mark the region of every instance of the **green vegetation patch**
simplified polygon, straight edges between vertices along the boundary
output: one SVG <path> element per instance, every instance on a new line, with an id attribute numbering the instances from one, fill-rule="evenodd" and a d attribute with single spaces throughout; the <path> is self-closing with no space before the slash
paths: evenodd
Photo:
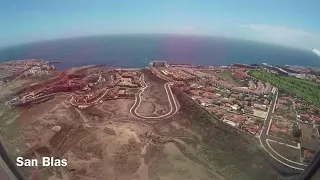
<path id="1" fill-rule="evenodd" d="M 320 84 L 312 81 L 300 79 L 294 77 L 288 76 L 283 76 L 267 72 L 268 71 L 262 70 L 258 70 L 260 71 L 250 71 L 249 74 L 255 78 L 259 79 L 263 81 L 268 82 L 282 90 L 283 90 L 290 93 L 291 94 L 303 99 L 310 103 L 320 107 Z"/>

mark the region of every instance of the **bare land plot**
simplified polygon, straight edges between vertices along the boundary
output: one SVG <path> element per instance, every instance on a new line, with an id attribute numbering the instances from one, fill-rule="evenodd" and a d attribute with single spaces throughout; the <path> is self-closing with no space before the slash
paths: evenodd
<path id="1" fill-rule="evenodd" d="M 319 138 L 318 129 L 317 128 L 313 128 L 312 125 L 309 124 L 299 123 L 300 128 L 302 133 L 301 142 L 301 146 L 306 147 L 309 149 L 315 150 L 315 151 L 319 149 L 320 147 L 320 142 Z"/>
<path id="2" fill-rule="evenodd" d="M 178 114 L 175 115 L 169 118 L 164 121 L 157 123 L 153 124 L 153 126 L 156 132 L 164 136 L 175 137 L 183 138 L 184 140 L 189 139 L 194 140 L 189 142 L 192 142 L 192 144 L 196 144 L 199 141 L 201 141 L 201 137 L 190 129 L 190 122 L 178 113 Z"/>
<path id="3" fill-rule="evenodd" d="M 200 71 L 206 73 L 211 74 L 219 78 L 236 86 L 241 87 L 247 86 L 246 84 L 232 74 L 232 72 L 228 70 L 221 71 L 207 70 L 202 70 Z"/>
<path id="4" fill-rule="evenodd" d="M 274 142 L 269 141 L 269 143 L 272 149 L 273 149 L 282 156 L 288 159 L 296 162 L 300 162 L 300 149 L 293 148 L 280 143 Z"/>
<path id="5" fill-rule="evenodd" d="M 262 118 L 266 118 L 267 114 L 267 112 L 255 109 L 253 110 L 254 114 L 253 112 L 254 115 Z"/>
<path id="6" fill-rule="evenodd" d="M 93 133 L 79 141 L 73 148 L 68 151 L 65 155 L 69 160 L 67 169 L 69 170 L 61 173 L 71 179 L 77 179 L 81 180 L 92 179 L 104 180 L 106 176 L 111 178 L 109 179 L 131 179 L 132 175 L 137 171 L 142 163 L 141 156 L 141 152 L 145 142 L 142 136 L 146 131 L 146 127 L 134 124 L 110 124 L 100 128 Z M 58 176 L 53 174 L 52 178 Z"/>
<path id="7" fill-rule="evenodd" d="M 167 93 L 164 87 L 165 81 L 159 78 L 155 75 L 150 72 L 152 71 L 147 70 L 143 71 L 144 75 L 144 78 L 147 85 L 148 86 L 142 94 L 141 98 L 142 102 L 137 110 L 138 113 L 145 116 L 158 116 L 163 115 L 169 112 L 170 110 L 170 106 L 168 98 Z"/>
<path id="8" fill-rule="evenodd" d="M 82 112 L 82 113 L 86 118 L 90 122 L 98 123 L 104 121 L 106 119 L 111 119 L 113 115 L 113 113 L 109 111 L 109 112 L 102 109 L 96 106 L 92 106 L 94 107 L 90 107 L 80 111 Z"/>
<path id="9" fill-rule="evenodd" d="M 147 150 L 148 156 L 153 156 L 151 159 L 150 157 L 148 163 L 149 165 L 149 180 L 162 179 L 174 180 L 177 179 L 198 179 L 209 180 L 213 179 L 218 180 L 223 180 L 226 178 L 219 174 L 208 170 L 200 165 L 195 163 L 191 160 L 185 157 L 177 147 L 173 143 L 169 143 L 162 146 L 157 146 L 151 145 Z"/>
<path id="10" fill-rule="evenodd" d="M 111 115 L 109 118 L 107 115 L 105 119 L 110 119 L 124 117 L 129 117 L 133 116 L 130 113 L 130 109 L 132 106 L 134 102 L 134 100 L 130 99 L 117 99 L 115 100 L 111 100 L 105 101 L 95 106 L 96 108 L 102 110 L 103 112 L 111 114 Z"/>

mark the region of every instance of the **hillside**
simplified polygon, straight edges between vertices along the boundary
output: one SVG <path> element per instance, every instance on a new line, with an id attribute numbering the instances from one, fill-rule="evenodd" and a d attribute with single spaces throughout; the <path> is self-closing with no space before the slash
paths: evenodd
<path id="1" fill-rule="evenodd" d="M 272 168 L 272 160 L 259 145 L 258 139 L 252 136 L 246 134 L 231 127 L 216 119 L 193 101 L 191 98 L 185 95 L 179 90 L 174 88 L 173 91 L 181 105 L 180 111 L 179 113 L 180 119 L 188 119 L 190 125 L 190 129 L 201 137 L 202 142 L 197 142 L 196 150 L 197 158 L 204 159 L 208 164 L 216 166 L 215 171 L 219 172 L 233 179 L 241 179 L 245 180 L 256 179 L 276 179 L 281 176 Z"/>

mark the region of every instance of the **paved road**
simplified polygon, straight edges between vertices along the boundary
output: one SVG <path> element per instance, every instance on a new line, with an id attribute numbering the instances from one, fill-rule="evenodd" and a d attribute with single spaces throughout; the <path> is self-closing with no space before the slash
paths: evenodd
<path id="1" fill-rule="evenodd" d="M 91 103 L 83 104 L 86 105 L 93 104 L 97 102 L 98 102 L 103 99 L 106 94 L 107 94 L 110 89 L 105 88 L 105 92 L 98 98 L 92 102 Z M 75 100 L 74 101 L 74 97 L 75 96 L 71 95 L 71 99 L 69 101 L 70 104 L 74 106 L 83 105 L 81 104 L 80 104 L 76 105 L 78 104 L 74 102 Z"/>
<path id="2" fill-rule="evenodd" d="M 260 138 L 260 142 L 263 147 L 269 154 L 271 156 L 280 163 L 286 166 L 294 169 L 303 171 L 306 167 L 306 165 L 301 163 L 295 162 L 285 158 L 278 153 L 270 147 L 269 141 L 271 140 L 276 141 L 287 144 L 293 146 L 297 146 L 297 143 L 292 142 L 283 140 L 282 139 L 278 139 L 274 137 L 268 135 L 268 129 L 270 128 L 271 124 L 272 118 L 271 118 L 274 112 L 275 107 L 277 98 L 278 96 L 278 91 L 276 91 L 275 96 L 271 103 L 267 116 L 265 120 L 265 125 L 262 131 L 259 140 Z"/>
<path id="3" fill-rule="evenodd" d="M 270 128 L 271 124 L 272 118 L 271 118 L 274 112 L 275 107 L 278 95 L 278 90 L 277 92 L 276 90 L 274 99 L 272 101 L 265 120 L 265 124 L 264 129 L 263 129 L 259 138 L 260 142 L 263 147 L 268 153 L 271 156 L 280 163 L 286 166 L 294 169 L 303 171 L 306 167 L 306 165 L 304 164 L 292 161 L 282 156 L 274 150 L 271 147 L 269 143 L 271 141 L 276 141 L 293 147 L 297 147 L 297 143 L 290 141 L 288 141 L 271 136 L 268 135 L 268 129 Z M 131 108 L 130 113 L 134 116 L 141 119 L 153 119 L 151 120 L 160 119 L 164 119 L 169 117 L 173 115 L 177 112 L 177 107 L 176 102 L 173 95 L 170 87 L 170 83 L 166 83 L 164 86 L 169 100 L 171 109 L 170 112 L 165 115 L 160 116 L 156 117 L 149 117 L 143 116 L 137 113 L 137 109 L 141 103 L 141 95 L 147 87 L 146 83 L 144 81 L 144 77 L 143 74 L 141 78 L 143 85 L 143 87 L 141 91 L 136 97 L 135 102 Z"/>
<path id="4" fill-rule="evenodd" d="M 178 109 L 176 101 L 170 87 L 171 85 L 171 83 L 167 83 L 164 85 L 170 106 L 170 110 L 167 114 L 155 117 L 151 117 L 140 115 L 137 111 L 141 103 L 141 96 L 147 87 L 147 85 L 144 81 L 144 76 L 142 73 L 142 79 L 143 87 L 141 91 L 138 95 L 136 95 L 134 104 L 133 105 L 130 110 L 130 113 L 134 116 L 141 119 L 150 119 L 155 120 L 157 119 L 162 120 L 168 118 L 172 116 L 176 113 Z"/>

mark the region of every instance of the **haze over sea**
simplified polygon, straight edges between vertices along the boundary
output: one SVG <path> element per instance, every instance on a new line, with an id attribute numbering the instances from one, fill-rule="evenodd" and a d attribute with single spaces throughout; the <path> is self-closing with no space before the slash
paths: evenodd
<path id="1" fill-rule="evenodd" d="M 277 65 L 287 65 L 316 66 L 320 67 L 320 58 L 308 50 L 301 50 L 279 46 L 244 40 L 218 37 L 182 35 L 164 35 L 140 34 L 138 35 L 112 35 L 83 37 L 68 39 L 55 40 L 19 45 L 9 47 L 0 49 L 0 61 L 16 60 L 21 59 L 42 59 L 50 61 L 59 61 L 60 63 L 56 65 L 58 69 L 64 69 L 76 66 L 95 64 L 103 64 L 110 67 L 139 68 L 147 66 L 150 60 L 165 60 L 170 63 L 188 63 L 200 65 L 229 65 L 236 62 L 238 63 L 257 64 L 265 63 Z"/>

